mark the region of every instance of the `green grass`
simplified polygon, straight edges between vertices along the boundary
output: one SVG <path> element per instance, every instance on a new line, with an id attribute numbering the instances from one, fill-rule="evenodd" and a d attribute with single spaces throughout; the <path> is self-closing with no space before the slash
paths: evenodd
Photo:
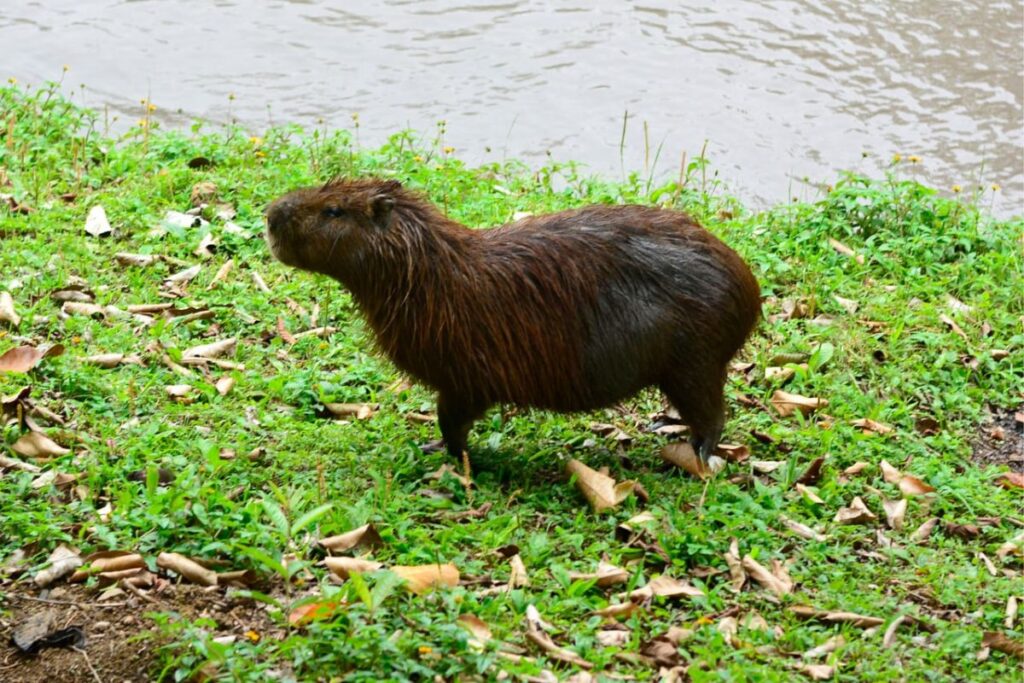
<path id="1" fill-rule="evenodd" d="M 264 680 L 272 670 L 297 680 L 466 679 L 573 669 L 549 662 L 525 640 L 524 612 L 531 603 L 560 631 L 553 638 L 605 671 L 656 678 L 656 668 L 618 658 L 674 625 L 695 629 L 678 651 L 692 681 L 792 680 L 799 654 L 841 633 L 846 643 L 820 661 L 835 664 L 837 680 L 1010 680 L 1020 663 L 1002 652 L 974 660 L 986 630 L 1022 638 L 1021 626 L 1003 628 L 1005 600 L 1020 589 L 1019 577 L 988 575 L 978 553 L 1017 573 L 1021 564 L 995 558 L 998 547 L 1019 532 L 1020 492 L 996 486 L 1001 470 L 973 465 L 970 444 L 990 405 L 1008 408 L 1024 403 L 1024 266 L 1021 219 L 995 220 L 976 209 L 979 196 L 946 198 L 900 175 L 898 164 L 883 180 L 844 175 L 821 200 L 752 213 L 724 194 L 702 158 L 691 163 L 680 183 L 633 176 L 618 182 L 588 177 L 571 163 L 532 170 L 516 162 L 472 168 L 436 141 L 399 133 L 378 149 L 361 149 L 349 133 L 277 128 L 256 139 L 236 128 L 162 132 L 149 120 L 116 139 L 52 88 L 0 87 L 0 164 L 11 184 L 0 189 L 34 210 L 23 216 L 0 201 L 0 291 L 10 291 L 23 321 L 16 330 L 0 322 L 0 353 L 17 344 L 63 343 L 67 350 L 26 375 L 0 375 L 0 396 L 31 385 L 33 399 L 68 418 L 64 428 L 37 420 L 71 452 L 41 465 L 78 476 L 77 489 L 32 488 L 34 474 L 10 470 L 0 474 L 0 563 L 18 548 L 31 547 L 27 576 L 4 590 L 30 590 L 27 580 L 61 541 L 82 550 L 137 550 L 150 561 L 165 550 L 257 570 L 267 579 L 254 598 L 269 601 L 283 636 L 218 644 L 225 627 L 164 614 L 151 631 L 163 646 L 155 675 L 181 680 L 212 660 L 217 680 Z M 339 174 L 392 176 L 428 195 L 457 220 L 480 228 L 506 222 L 518 211 L 538 213 L 593 203 L 658 203 L 691 212 L 750 261 L 766 295 L 765 318 L 742 355 L 755 369 L 730 375 L 727 441 L 750 445 L 754 460 L 786 460 L 778 471 L 750 478 L 747 464 L 735 464 L 708 485 L 664 466 L 658 454 L 666 439 L 647 430 L 662 400 L 651 392 L 616 410 L 589 415 L 491 411 L 471 435 L 477 486 L 470 496 L 454 478 L 428 479 L 447 456 L 422 453 L 417 445 L 437 437 L 434 426 L 411 422 L 408 413 L 433 411 L 433 397 L 420 387 L 396 389 L 396 370 L 377 354 L 349 295 L 334 281 L 285 268 L 271 259 L 261 239 L 263 206 L 285 191 Z M 372 558 L 389 565 L 453 562 L 465 577 L 509 578 L 508 562 L 494 550 L 517 545 L 533 584 L 504 595 L 482 596 L 474 583 L 421 596 L 406 593 L 385 570 L 340 585 L 329 581 L 308 541 L 373 522 L 385 541 Z M 81 277 L 104 307 L 162 302 L 161 280 L 184 266 L 161 262 L 145 268 L 118 266 L 116 252 L 148 253 L 204 265 L 177 306 L 209 307 L 215 317 L 192 322 L 159 321 L 148 327 L 117 318 L 62 317 L 50 294 Z M 692 581 L 705 597 L 654 604 L 625 620 L 630 642 L 606 648 L 595 640 L 602 621 L 590 613 L 663 572 Z M 210 220 L 219 250 L 206 261 L 192 255 L 207 228 L 153 230 L 168 210 L 188 210 L 192 187 L 210 180 L 250 237 L 223 232 L 223 220 Z M 628 500 L 615 512 L 594 514 L 562 470 L 569 456 L 644 484 L 651 501 Z M 706 575 L 697 568 L 723 569 L 731 538 L 762 563 L 791 559 L 795 593 L 776 600 L 755 586 L 733 593 L 726 573 Z M 823 415 L 781 418 L 767 405 L 778 384 L 762 376 L 780 353 L 809 357 L 784 390 L 829 399 Z M 245 368 L 178 375 L 146 347 L 159 342 L 172 359 L 191 346 L 228 336 L 240 339 L 231 359 Z M 901 496 L 878 472 L 883 459 L 938 489 L 931 498 L 911 498 L 904 530 L 885 530 L 882 501 Z M 798 620 L 787 608 L 799 603 L 885 618 L 878 632 Z M 524 647 L 537 662 L 504 660 L 493 642 L 480 652 L 468 646 L 458 615 L 477 614 L 501 641 Z M 646 508 L 657 518 L 649 538 L 663 547 L 671 562 L 616 540 L 615 526 Z M 348 602 L 333 618 L 289 628 L 285 618 L 297 602 L 333 597 Z M 592 571 L 602 558 L 630 570 L 629 585 L 606 590 L 568 577 L 570 571 Z M 997 516 L 967 541 L 938 528 L 928 541 L 914 544 L 910 533 L 931 516 L 962 525 Z M 827 454 L 816 505 L 798 494 L 791 485 L 813 459 Z M 370 419 L 339 422 L 322 416 L 329 401 L 380 404 Z M 858 495 L 880 519 L 868 526 L 835 526 L 831 518 Z M 288 344 L 277 331 L 279 317 L 292 334 L 308 329 L 312 307 L 335 334 Z M 590 431 L 591 422 L 613 422 L 634 437 L 626 461 L 616 455 L 615 443 Z M 770 629 L 742 628 L 731 645 L 718 629 L 722 616 L 762 615 Z M 934 626 L 934 633 L 901 627 L 891 648 L 881 647 L 884 628 L 901 614 L 914 614 Z M 83 233 L 85 214 L 102 203 L 117 234 L 100 240 Z M 102 370 L 83 361 L 86 356 L 113 352 L 142 354 L 147 363 Z M 810 542 L 783 530 L 780 514 L 822 529 L 828 540 Z M 865 435 L 850 422 L 867 417 L 895 427 L 890 436 Z M 195 387 L 193 403 L 174 403 L 163 387 L 184 382 Z M 786 299 L 806 303 L 806 318 L 778 317 Z M 0 455 L 22 434 L 15 420 L 3 426 Z M 212 384 L 224 374 L 236 377 L 236 388 L 222 398 Z M 920 435 L 914 422 L 926 416 L 940 423 L 937 435 Z M 228 257 L 236 264 L 225 282 L 206 288 Z M 452 514 L 493 503 L 481 518 L 452 520 Z M 863 264 L 834 250 L 830 237 L 864 255 Z M 842 470 L 860 460 L 876 466 L 844 478 Z M 157 467 L 174 473 L 173 485 L 158 484 Z M 960 324 L 966 340 L 940 320 L 943 313 Z M 858 301 L 857 313 L 848 313 L 834 297 Z M 253 271 L 269 283 L 270 295 L 254 285 Z M 875 529 L 883 529 L 893 547 L 879 546 Z M 187 163 L 198 156 L 213 163 L 195 170 Z M 294 576 L 288 586 L 274 568 Z"/>

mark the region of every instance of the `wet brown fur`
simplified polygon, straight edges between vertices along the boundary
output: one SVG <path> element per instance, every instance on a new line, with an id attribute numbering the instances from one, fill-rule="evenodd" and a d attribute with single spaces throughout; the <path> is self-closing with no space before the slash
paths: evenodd
<path id="1" fill-rule="evenodd" d="M 746 339 L 760 312 L 759 287 L 740 256 L 683 213 L 641 206 L 598 206 L 529 218 L 490 230 L 470 230 L 444 216 L 428 201 L 394 181 L 342 179 L 317 188 L 297 190 L 277 200 L 268 210 L 268 242 L 283 263 L 333 276 L 351 291 L 384 353 L 404 372 L 438 391 L 439 423 L 449 451 L 460 455 L 471 423 L 493 404 L 508 403 L 566 412 L 591 410 L 611 405 L 650 385 L 659 385 L 692 428 L 702 455 L 707 456 L 718 440 L 724 418 L 722 392 L 727 364 Z"/>

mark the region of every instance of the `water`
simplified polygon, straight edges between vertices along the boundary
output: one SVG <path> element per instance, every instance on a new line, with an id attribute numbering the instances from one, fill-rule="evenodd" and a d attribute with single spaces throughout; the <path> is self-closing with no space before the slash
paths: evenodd
<path id="1" fill-rule="evenodd" d="M 657 174 L 674 174 L 684 152 L 692 158 L 708 140 L 708 155 L 731 190 L 752 205 L 818 194 L 812 182 L 830 182 L 841 168 L 878 174 L 896 153 L 921 157 L 920 164 L 903 163 L 906 173 L 948 191 L 953 185 L 986 187 L 985 203 L 1002 215 L 1024 212 L 1024 3 L 824 0 L 816 3 L 781 0 L 479 0 L 415 0 L 376 2 L 201 0 L 59 0 L 6 2 L 0 4 L 0 76 L 33 83 L 60 78 L 63 64 L 71 67 L 64 82 L 88 105 L 121 113 L 122 121 L 138 119 L 139 99 L 150 96 L 169 125 L 187 125 L 195 116 L 219 122 L 234 118 L 255 129 L 282 122 L 349 127 L 358 113 L 362 143 L 372 144 L 407 126 L 433 139 L 439 119 L 447 122 L 446 142 L 470 163 L 516 156 L 538 166 L 548 158 L 582 161 L 591 171 L 618 178 L 622 170 L 650 167 L 660 145 Z M 619 150 L 623 117 L 629 111 L 624 152 Z"/>

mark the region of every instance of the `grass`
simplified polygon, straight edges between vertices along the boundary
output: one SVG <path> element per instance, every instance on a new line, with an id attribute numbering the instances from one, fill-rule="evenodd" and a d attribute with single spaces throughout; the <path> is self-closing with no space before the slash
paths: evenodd
<path id="1" fill-rule="evenodd" d="M 82 551 L 133 550 L 149 561 L 164 551 L 256 570 L 264 581 L 232 599 L 266 602 L 272 626 L 246 636 L 223 622 L 171 612 L 154 615 L 145 636 L 161 646 L 150 675 L 179 681 L 202 674 L 220 680 L 493 679 L 501 670 L 524 676 L 575 670 L 546 658 L 525 639 L 524 615 L 531 604 L 559 631 L 552 637 L 605 672 L 657 678 L 658 668 L 635 656 L 653 638 L 678 625 L 694 631 L 673 650 L 693 681 L 792 680 L 803 653 L 840 634 L 843 644 L 812 662 L 832 666 L 835 680 L 1007 680 L 1020 673 L 1020 661 L 999 651 L 977 660 L 985 631 L 1020 640 L 1024 630 L 1004 626 L 1006 599 L 1020 592 L 1020 559 L 996 557 L 999 546 L 1019 533 L 1020 491 L 996 485 L 1004 468 L 973 465 L 970 446 L 990 407 L 1015 408 L 1024 403 L 1024 270 L 1021 219 L 995 220 L 976 208 L 981 196 L 947 198 L 892 171 L 882 180 L 845 175 L 818 202 L 785 204 L 754 214 L 723 194 L 703 158 L 690 162 L 679 179 L 658 184 L 636 174 L 616 183 L 588 177 L 570 163 L 532 170 L 516 162 L 470 168 L 439 140 L 399 133 L 378 149 L 362 149 L 349 132 L 276 128 L 256 139 L 240 129 L 195 125 L 191 131 L 160 131 L 145 102 L 141 122 L 117 139 L 53 87 L 0 87 L 0 192 L 14 197 L 0 204 L 0 291 L 9 291 L 22 318 L 18 327 L 0 323 L 0 353 L 18 344 L 62 343 L 67 350 L 26 374 L 0 374 L 0 396 L 31 386 L 31 398 L 67 419 L 63 427 L 35 418 L 70 453 L 38 463 L 46 470 L 75 475 L 73 484 L 32 486 L 38 474 L 13 470 L 0 473 L 0 562 L 27 548 L 21 579 L 0 581 L 3 591 L 31 591 L 30 579 L 60 542 Z M 663 464 L 658 454 L 666 440 L 648 429 L 662 402 L 654 392 L 593 416 L 493 410 L 472 433 L 476 488 L 468 492 L 454 477 L 428 478 L 447 460 L 443 454 L 423 455 L 418 445 L 436 437 L 435 426 L 407 419 L 433 410 L 433 397 L 423 388 L 402 386 L 392 365 L 377 355 L 349 295 L 336 283 L 273 263 L 261 239 L 263 206 L 282 192 L 339 174 L 392 176 L 426 193 L 453 217 L 473 227 L 500 224 L 522 211 L 538 213 L 593 203 L 656 203 L 689 211 L 748 258 L 764 289 L 766 318 L 741 356 L 753 369 L 730 375 L 727 441 L 749 445 L 753 460 L 785 461 L 771 474 L 758 474 L 744 461 L 707 484 Z M 345 581 L 330 581 L 309 541 L 372 522 L 384 541 L 371 556 L 387 566 L 453 562 L 463 574 L 463 585 L 422 595 L 409 594 L 386 569 Z M 79 282 L 102 307 L 169 301 L 161 283 L 166 276 L 198 262 L 204 266 L 175 305 L 214 312 L 194 322 L 156 318 L 150 326 L 114 315 L 62 317 L 51 293 Z M 598 610 L 662 573 L 689 580 L 703 597 L 655 601 L 622 621 L 628 633 L 622 646 L 601 645 Z M 562 470 L 569 456 L 644 484 L 650 502 L 629 498 L 616 511 L 594 514 Z M 758 562 L 789 561 L 796 591 L 778 598 L 750 583 L 739 593 L 731 591 L 725 558 L 731 539 Z M 237 235 L 215 216 L 201 229 L 168 226 L 164 213 L 189 209 L 192 187 L 207 180 L 236 212 Z M 902 496 L 879 472 L 883 459 L 937 489 L 931 496 L 911 497 L 903 530 L 886 529 L 881 504 Z M 190 347 L 229 336 L 240 340 L 229 359 L 245 369 L 194 368 L 186 378 L 167 365 Z M 793 361 L 784 390 L 830 401 L 823 411 L 783 418 L 767 404 L 782 381 L 765 379 L 764 369 Z M 874 630 L 799 619 L 789 607 L 800 604 L 877 616 L 885 622 Z M 517 548 L 532 583 L 487 596 L 479 579 L 508 580 L 509 562 L 495 550 Z M 601 559 L 628 570 L 627 583 L 608 590 L 569 574 L 594 570 Z M 655 516 L 643 546 L 620 542 L 615 527 L 645 509 Z M 332 615 L 295 628 L 286 620 L 297 604 L 343 603 Z M 831 520 L 858 495 L 880 520 L 864 525 L 837 525 Z M 815 503 L 792 487 L 797 477 L 820 456 L 826 456 Z M 116 233 L 100 240 L 83 232 L 86 214 L 102 204 Z M 90 355 L 115 352 L 142 355 L 144 364 L 102 369 L 83 360 Z M 493 630 L 494 640 L 477 649 L 457 617 L 475 614 Z M 327 403 L 376 404 L 368 419 L 325 418 Z M 614 423 L 633 438 L 625 452 L 590 429 L 592 422 Z M 826 541 L 805 540 L 782 527 L 781 515 L 825 531 Z M 904 625 L 885 648 L 882 634 L 900 614 L 918 617 L 934 632 Z M 158 255 L 165 258 L 146 268 L 118 265 L 117 251 Z M 0 454 L 9 455 L 23 428 L 12 418 L 3 426 Z M 863 417 L 891 426 L 891 435 L 865 434 L 851 423 Z M 915 543 L 913 531 L 930 517 L 942 520 L 929 539 Z M 206 260 L 193 253 L 208 231 L 219 244 Z M 174 401 L 164 387 L 191 384 L 191 403 Z M 332 335 L 287 338 L 316 324 L 338 328 Z M 527 660 L 503 657 L 499 643 L 522 647 Z M 211 289 L 211 280 L 229 257 L 235 268 Z M 16 604 L 0 596 L 0 618 L 14 618 Z M 213 385 L 224 375 L 237 381 L 225 397 Z M 837 251 L 829 239 L 853 248 L 863 262 Z M 842 471 L 861 460 L 871 466 L 856 476 Z M 993 577 L 979 552 L 1000 565 Z M 477 518 L 457 515 L 489 505 Z M 836 297 L 858 302 L 853 314 Z"/>

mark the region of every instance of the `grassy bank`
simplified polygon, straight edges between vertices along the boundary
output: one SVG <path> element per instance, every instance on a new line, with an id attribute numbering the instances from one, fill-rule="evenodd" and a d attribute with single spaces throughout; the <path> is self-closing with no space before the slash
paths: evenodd
<path id="1" fill-rule="evenodd" d="M 530 641 L 526 616 L 531 604 L 554 629 L 549 637 L 601 672 L 656 679 L 660 667 L 705 680 L 782 680 L 815 675 L 837 680 L 1007 680 L 1020 673 L 1020 659 L 983 644 L 986 632 L 1021 640 L 1020 623 L 1007 621 L 1007 600 L 1020 590 L 1020 553 L 1003 545 L 1021 533 L 1020 490 L 1008 484 L 1006 462 L 975 462 L 976 441 L 992 442 L 991 409 L 1023 409 L 1024 359 L 1022 221 L 989 219 L 964 194 L 948 199 L 901 176 L 898 162 L 887 179 L 843 177 L 821 200 L 752 213 L 721 193 L 703 159 L 689 163 L 678 180 L 663 182 L 638 175 L 619 182 L 589 178 L 567 164 L 533 171 L 516 163 L 470 169 L 443 142 L 400 134 L 378 149 L 361 149 L 351 134 L 282 127 L 256 137 L 237 129 L 158 130 L 145 103 L 139 124 L 117 141 L 104 136 L 104 125 L 52 91 L 0 88 L 0 204 L 0 292 L 9 292 L 20 323 L 0 322 L 0 349 L 59 344 L 65 349 L 24 374 L 0 373 L 0 394 L 5 397 L 1 454 L 41 469 L 0 468 L 0 637 L 5 638 L 41 594 L 84 626 L 93 652 L 119 652 L 90 662 L 101 673 L 131 679 L 133 660 L 150 668 L 132 679 L 268 680 L 494 679 L 502 671 L 524 676 L 569 675 L 587 665 L 561 663 Z M 261 239 L 263 206 L 284 191 L 342 174 L 397 177 L 470 226 L 500 225 L 519 212 L 538 213 L 592 203 L 656 203 L 690 211 L 749 260 L 764 289 L 766 317 L 730 377 L 727 441 L 748 446 L 749 455 L 706 483 L 663 463 L 659 453 L 673 431 L 654 392 L 599 415 L 569 415 L 493 410 L 472 433 L 475 489 L 448 474 L 432 478 L 447 456 L 422 453 L 418 445 L 435 438 L 432 395 L 402 379 L 377 355 L 348 294 L 334 282 L 273 263 Z M 60 543 L 80 552 L 127 551 L 140 553 L 153 577 L 127 587 L 94 578 L 42 594 L 32 579 Z M 563 469 L 570 457 L 643 485 L 648 501 L 632 496 L 614 510 L 595 514 Z M 339 553 L 366 556 L 385 567 L 342 581 L 328 577 L 316 540 L 373 523 L 381 542 Z M 239 585 L 200 591 L 155 562 L 161 553 L 179 553 L 223 570 L 254 569 Z M 389 567 L 453 563 L 461 584 L 418 595 L 407 590 Z M 663 575 L 689 582 L 701 595 L 620 598 Z M 829 402 L 815 411 L 782 417 L 772 401 L 777 389 Z M 68 452 L 32 459 L 18 442 L 34 425 Z M 763 589 L 753 566 L 787 562 L 792 588 Z M 189 349 L 229 338 L 238 342 L 215 363 L 191 363 Z M 46 668 L 47 649 L 34 660 L 14 660 L 24 680 L 61 679 Z M 878 624 L 808 618 L 797 606 L 876 617 Z M 113 235 L 87 234 L 85 219 L 95 205 L 104 207 Z M 731 578 L 727 558 L 733 538 L 749 574 L 743 587 Z M 166 217 L 204 203 L 206 223 L 186 228 Z M 858 496 L 872 514 L 848 525 L 833 520 Z M 603 561 L 621 569 L 612 585 L 587 577 Z M 530 582 L 505 589 L 517 554 Z M 174 309 L 135 315 L 129 305 L 172 303 Z M 125 354 L 113 368 L 88 360 L 98 354 Z M 616 526 L 644 512 L 651 514 L 625 535 Z M 629 613 L 606 619 L 596 611 L 629 603 Z M 1000 443 L 1016 439 L 1011 412 Z M 200 265 L 192 279 L 164 280 Z M 124 605 L 114 610 L 93 606 L 104 599 Z M 784 518 L 814 528 L 794 533 Z M 490 627 L 488 641 L 468 614 Z M 883 461 L 915 480 L 885 472 Z M 819 475 L 803 476 L 822 457 Z M 299 621 L 304 604 L 319 610 Z"/>

